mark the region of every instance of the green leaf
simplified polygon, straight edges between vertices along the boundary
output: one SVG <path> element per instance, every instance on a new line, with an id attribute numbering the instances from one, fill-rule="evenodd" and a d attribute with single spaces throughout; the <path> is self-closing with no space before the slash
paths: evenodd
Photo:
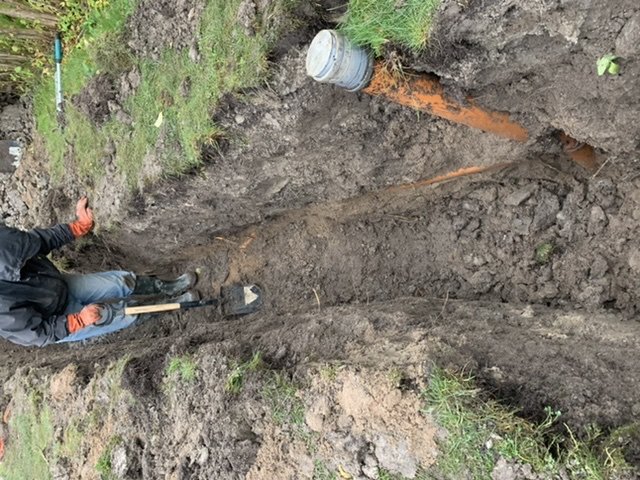
<path id="1" fill-rule="evenodd" d="M 598 60 L 597 65 L 597 71 L 599 76 L 603 76 L 609 70 L 612 63 L 614 63 L 617 58 L 614 54 L 606 54 Z"/>
<path id="2" fill-rule="evenodd" d="M 608 71 L 608 73 L 611 75 L 618 75 L 620 72 L 620 65 L 614 61 L 613 60 L 609 66 Z"/>

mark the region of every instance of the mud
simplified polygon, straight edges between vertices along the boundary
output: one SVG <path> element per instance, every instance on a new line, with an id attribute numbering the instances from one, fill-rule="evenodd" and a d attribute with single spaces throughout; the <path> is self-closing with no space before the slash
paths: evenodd
<path id="1" fill-rule="evenodd" d="M 545 1 L 495 0 L 460 2 L 445 0 L 441 6 L 432 35 L 430 51 L 412 62 L 416 70 L 436 72 L 453 90 L 474 96 L 485 106 L 514 114 L 534 132 L 543 135 L 554 129 L 562 130 L 575 138 L 627 159 L 625 166 L 635 168 L 634 158 L 639 149 L 638 140 L 640 129 L 634 119 L 639 106 L 640 42 L 640 8 L 634 0 L 611 2 L 585 2 L 574 0 L 561 2 Z M 621 74 L 617 77 L 597 75 L 596 61 L 608 52 L 620 56 Z"/>

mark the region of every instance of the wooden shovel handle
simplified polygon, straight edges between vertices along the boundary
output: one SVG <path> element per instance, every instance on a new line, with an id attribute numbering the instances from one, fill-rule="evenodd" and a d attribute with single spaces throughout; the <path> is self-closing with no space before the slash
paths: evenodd
<path id="1" fill-rule="evenodd" d="M 136 315 L 148 313 L 155 313 L 172 311 L 181 310 L 181 303 L 166 303 L 168 304 L 149 305 L 145 306 L 131 307 L 126 307 L 124 311 L 126 315 Z"/>

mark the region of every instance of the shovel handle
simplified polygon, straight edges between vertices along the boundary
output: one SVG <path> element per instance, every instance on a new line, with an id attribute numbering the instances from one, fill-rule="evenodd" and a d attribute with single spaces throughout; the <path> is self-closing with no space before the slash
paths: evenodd
<path id="1" fill-rule="evenodd" d="M 150 305 L 144 306 L 130 307 L 126 307 L 124 311 L 125 315 L 137 315 L 149 313 L 156 313 L 172 311 L 180 310 L 182 307 L 180 303 L 170 303 L 166 304 Z"/>
<path id="2" fill-rule="evenodd" d="M 203 300 L 178 303 L 170 303 L 153 305 L 130 307 L 126 307 L 124 310 L 125 315 L 137 315 L 149 313 L 156 313 L 173 311 L 209 306 L 216 306 L 219 304 L 219 300 L 215 299 Z"/>

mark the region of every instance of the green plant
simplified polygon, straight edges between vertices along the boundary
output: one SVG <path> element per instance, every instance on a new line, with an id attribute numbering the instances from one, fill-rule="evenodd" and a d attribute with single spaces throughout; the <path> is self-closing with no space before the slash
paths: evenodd
<path id="1" fill-rule="evenodd" d="M 118 436 L 113 436 L 109 441 L 103 452 L 99 458 L 95 466 L 96 471 L 100 476 L 102 480 L 115 480 L 115 476 L 112 470 L 112 463 L 111 459 L 113 450 L 123 442 L 122 437 Z"/>
<path id="2" fill-rule="evenodd" d="M 360 45 L 371 47 L 376 55 L 380 55 L 387 44 L 398 44 L 417 52 L 424 50 L 428 44 L 432 22 L 441 0 L 406 0 L 402 2 L 395 0 L 351 0 L 345 21 L 340 27 L 351 40 Z"/>
<path id="3" fill-rule="evenodd" d="M 270 407 L 273 420 L 279 425 L 290 425 L 300 427 L 305 425 L 305 409 L 304 404 L 298 394 L 298 387 L 285 377 L 283 373 L 274 373 L 262 390 L 262 396 Z"/>
<path id="4" fill-rule="evenodd" d="M 55 457 L 61 456 L 70 459 L 78 456 L 82 445 L 83 435 L 79 428 L 78 422 L 76 420 L 72 420 L 64 429 L 62 437 L 62 441 L 55 446 Z"/>
<path id="5" fill-rule="evenodd" d="M 267 55 L 279 32 L 287 26 L 290 11 L 299 0 L 276 0 L 255 20 L 255 35 L 248 35 L 237 21 L 237 12 L 243 0 L 209 0 L 202 15 L 198 36 L 199 60 L 194 62 L 187 51 L 167 48 L 157 60 L 134 58 L 122 38 L 126 21 L 138 0 L 110 0 L 100 13 L 88 17 L 82 38 L 66 55 L 63 70 L 63 81 L 66 96 L 70 97 L 81 91 L 90 79 L 100 72 L 109 72 L 116 75 L 136 65 L 140 73 L 140 85 L 123 103 L 124 114 L 132 121 L 123 123 L 112 117 L 99 127 L 68 101 L 66 105 L 66 129 L 60 130 L 56 120 L 53 80 L 47 76 L 36 88 L 34 106 L 37 130 L 44 139 L 50 158 L 50 171 L 55 181 L 60 182 L 69 174 L 79 178 L 90 187 L 105 178 L 104 152 L 107 145 L 116 146 L 115 162 L 118 169 L 117 181 L 124 181 L 132 190 L 163 177 L 180 175 L 201 165 L 201 152 L 204 146 L 213 146 L 224 133 L 213 121 L 211 113 L 218 101 L 224 94 L 256 86 L 263 81 L 268 68 Z M 162 124 L 155 124 L 160 115 L 164 118 Z"/>
<path id="6" fill-rule="evenodd" d="M 614 76 L 620 74 L 620 66 L 618 62 L 619 58 L 615 55 L 610 53 L 603 56 L 597 61 L 597 71 L 599 76 L 603 76 L 607 73 Z"/>
<path id="7" fill-rule="evenodd" d="M 6 480 L 13 480 L 36 479 L 46 480 L 51 478 L 47 456 L 53 443 L 54 429 L 52 414 L 50 407 L 43 403 L 41 395 L 37 392 L 32 392 L 22 411 L 11 417 L 9 424 L 11 435 L 11 440 L 8 444 L 5 456 L 0 466 L 0 477 Z"/>
<path id="8" fill-rule="evenodd" d="M 314 460 L 314 468 L 312 476 L 312 480 L 338 480 L 338 477 L 336 473 L 329 470 L 325 463 L 320 460 Z"/>
<path id="9" fill-rule="evenodd" d="M 542 265 L 547 264 L 550 260 L 555 250 L 555 246 L 550 242 L 546 242 L 541 244 L 536 247 L 535 254 L 535 259 L 538 264 Z"/>
<path id="10" fill-rule="evenodd" d="M 227 377 L 225 385 L 225 390 L 233 394 L 237 394 L 241 391 L 245 381 L 245 377 L 248 372 L 258 371 L 263 365 L 262 357 L 260 352 L 255 352 L 250 360 L 246 362 L 234 365 L 231 372 Z"/>
<path id="11" fill-rule="evenodd" d="M 91 31 L 98 18 L 114 0 L 68 0 L 60 1 L 14 0 L 0 3 L 0 75 L 0 85 L 5 89 L 15 89 L 21 92 L 27 91 L 41 75 L 49 75 L 53 72 L 52 47 L 54 32 L 61 32 L 68 51 L 78 44 L 80 36 Z"/>
<path id="12" fill-rule="evenodd" d="M 442 477 L 454 479 L 468 474 L 475 479 L 490 479 L 497 459 L 501 457 L 513 462 L 530 465 L 537 473 L 554 478 L 564 471 L 568 472 L 571 479 L 604 480 L 629 469 L 619 449 L 613 448 L 600 438 L 600 432 L 592 429 L 586 440 L 578 441 L 570 430 L 566 428 L 569 438 L 568 444 L 551 431 L 561 413 L 550 408 L 545 409 L 545 418 L 540 424 L 536 424 L 518 417 L 511 411 L 494 401 L 484 399 L 470 377 L 463 377 L 435 369 L 424 393 L 426 404 L 425 412 L 431 415 L 446 432 L 445 439 L 440 442 L 441 453 L 434 468 Z"/>
<path id="13" fill-rule="evenodd" d="M 176 357 L 173 357 L 169 362 L 165 370 L 165 376 L 174 379 L 176 378 L 185 383 L 192 383 L 196 378 L 198 369 L 197 364 L 193 358 L 189 356 L 180 356 Z"/>

